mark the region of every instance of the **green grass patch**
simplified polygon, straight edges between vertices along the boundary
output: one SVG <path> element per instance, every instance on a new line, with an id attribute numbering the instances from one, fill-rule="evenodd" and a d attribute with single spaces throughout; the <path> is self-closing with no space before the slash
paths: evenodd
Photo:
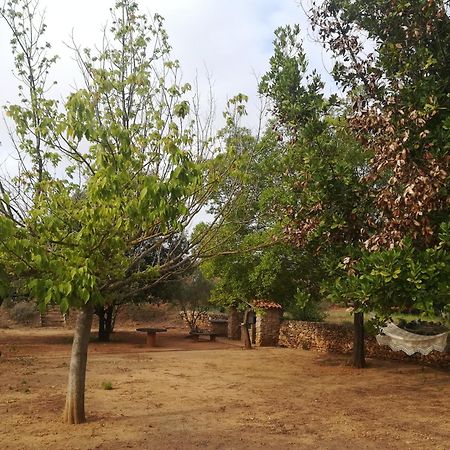
<path id="1" fill-rule="evenodd" d="M 101 384 L 102 389 L 107 390 L 112 390 L 113 388 L 113 386 L 111 382 L 109 381 L 103 381 Z"/>

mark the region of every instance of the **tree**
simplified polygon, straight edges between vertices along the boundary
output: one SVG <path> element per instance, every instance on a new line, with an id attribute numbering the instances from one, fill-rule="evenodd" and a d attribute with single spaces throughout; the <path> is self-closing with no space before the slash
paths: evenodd
<path id="1" fill-rule="evenodd" d="M 297 245 L 310 245 L 319 239 L 339 258 L 343 276 L 331 277 L 328 291 L 332 297 L 353 303 L 355 313 L 355 345 L 354 364 L 363 366 L 363 311 L 376 311 L 385 316 L 407 303 L 424 312 L 442 308 L 442 293 L 448 285 L 437 275 L 437 267 L 444 267 L 448 247 L 442 233 L 448 228 L 448 148 L 449 74 L 447 61 L 449 29 L 448 1 L 397 2 L 348 0 L 328 0 L 320 3 L 313 2 L 310 15 L 314 28 L 333 55 L 335 62 L 333 74 L 343 90 L 345 109 L 337 110 L 332 98 L 326 99 L 319 92 L 322 86 L 316 74 L 307 74 L 305 56 L 295 37 L 299 30 L 286 27 L 278 30 L 270 70 L 261 83 L 261 89 L 272 98 L 280 139 L 286 139 L 297 157 L 293 176 L 299 178 L 297 185 L 292 184 L 293 206 L 289 211 L 292 219 L 286 230 Z M 425 302 L 425 285 L 430 286 L 430 294 Z M 398 299 L 392 292 L 401 293 Z"/>
<path id="2" fill-rule="evenodd" d="M 240 306 L 246 309 L 251 301 L 257 298 L 274 298 L 290 312 L 298 316 L 311 313 L 317 319 L 320 315 L 316 307 L 319 296 L 319 279 L 324 275 L 324 267 L 310 263 L 314 258 L 311 253 L 294 250 L 287 242 L 283 231 L 286 221 L 282 214 L 289 203 L 289 194 L 286 182 L 286 162 L 289 157 L 285 144 L 270 124 L 261 135 L 253 136 L 251 131 L 242 126 L 239 119 L 245 112 L 240 103 L 244 98 L 238 96 L 229 103 L 235 107 L 226 114 L 227 126 L 221 131 L 228 151 L 237 155 L 233 168 L 224 177 L 211 203 L 211 212 L 219 212 L 227 202 L 232 205 L 225 220 L 209 242 L 205 254 L 214 253 L 214 248 L 222 248 L 221 254 L 202 263 L 202 271 L 215 282 L 211 301 L 222 306 Z M 220 166 L 221 162 L 219 157 L 215 162 Z"/>
<path id="3" fill-rule="evenodd" d="M 338 261 L 352 249 L 359 249 L 368 236 L 365 224 L 371 217 L 372 206 L 367 187 L 363 181 L 369 154 L 356 141 L 349 132 L 345 117 L 347 106 L 345 101 L 339 101 L 334 95 L 327 98 L 322 92 L 324 85 L 317 73 L 308 71 L 307 59 L 298 37 L 300 30 L 298 26 L 290 27 L 277 28 L 273 55 L 270 61 L 270 69 L 260 82 L 260 91 L 271 99 L 274 117 L 274 129 L 285 148 L 283 187 L 286 193 L 284 206 L 277 211 L 284 217 L 284 231 L 291 244 L 301 251 L 307 252 L 312 260 L 328 268 L 327 278 L 335 278 Z M 353 362 L 356 367 L 364 367 L 363 344 L 362 311 L 360 302 L 351 302 L 355 312 L 355 357 Z M 322 282 L 320 288 L 322 293 L 326 293 L 327 284 Z"/>
<path id="4" fill-rule="evenodd" d="M 170 301 L 179 306 L 183 319 L 189 327 L 190 331 L 198 331 L 198 322 L 207 311 L 210 305 L 209 300 L 212 287 L 212 283 L 204 277 L 202 273 L 198 268 L 194 268 L 181 276 L 168 281 L 155 288 L 154 295 L 163 300 Z"/>
<path id="5" fill-rule="evenodd" d="M 58 303 L 64 312 L 70 307 L 79 309 L 72 350 L 64 418 L 67 423 L 85 422 L 84 395 L 88 344 L 94 308 L 148 296 L 156 285 L 197 263 L 202 240 L 208 238 L 210 230 L 208 226 L 181 252 L 174 252 L 150 265 L 144 263 L 147 256 L 156 254 L 169 241 L 181 236 L 207 202 L 222 174 L 207 161 L 217 148 L 209 136 L 210 122 L 202 124 L 196 105 L 188 102 L 189 85 L 180 83 L 178 62 L 170 60 L 170 48 L 160 15 L 150 19 L 140 14 L 136 2 L 129 0 L 117 1 L 112 11 L 112 23 L 100 50 L 79 49 L 74 43 L 76 59 L 86 86 L 72 93 L 64 104 L 49 98 L 47 78 L 55 58 L 47 56 L 51 45 L 42 41 L 45 29 L 36 0 L 19 0 L 5 3 L 0 12 L 13 35 L 11 43 L 15 59 L 16 73 L 21 82 L 21 101 L 19 105 L 10 105 L 7 110 L 15 125 L 15 145 L 20 163 L 18 176 L 2 179 L 0 205 L 0 278 L 3 294 L 15 278 L 20 279 L 21 289 L 44 308 L 50 302 Z M 216 225 L 223 219 L 215 218 L 212 222 Z"/>
<path id="6" fill-rule="evenodd" d="M 368 163 L 364 180 L 375 203 L 374 214 L 368 218 L 366 226 L 369 232 L 363 252 L 356 257 L 350 254 L 345 264 L 352 276 L 338 283 L 342 295 L 357 296 L 365 310 L 373 310 L 386 318 L 395 308 L 410 307 L 428 314 L 434 311 L 443 311 L 447 299 L 444 267 L 448 258 L 448 242 L 446 238 L 448 227 L 448 164 L 450 109 L 450 74 L 447 55 L 450 50 L 450 20 L 447 0 L 406 2 L 398 2 L 346 0 L 328 0 L 319 5 L 314 3 L 311 12 L 312 22 L 320 37 L 335 56 L 334 76 L 351 101 L 352 107 L 349 116 L 349 129 L 353 135 L 373 156 Z M 440 270 L 445 278 L 440 278 Z"/>
<path id="7" fill-rule="evenodd" d="M 236 306 L 247 307 L 250 302 L 257 298 L 273 298 L 288 310 L 292 309 L 299 313 L 301 309 L 294 303 L 303 295 L 302 300 L 311 299 L 310 303 L 316 300 L 319 289 L 317 284 L 318 266 L 306 263 L 309 255 L 293 250 L 291 246 L 286 244 L 282 231 L 282 223 L 273 213 L 275 205 L 283 203 L 281 199 L 285 194 L 281 181 L 285 170 L 283 146 L 279 145 L 275 134 L 269 128 L 258 141 L 248 129 L 230 127 L 222 131 L 226 136 L 228 147 L 240 155 L 233 168 L 224 179 L 214 199 L 212 208 L 220 209 L 223 203 L 232 199 L 233 207 L 232 212 L 209 243 L 211 250 L 219 245 L 223 248 L 222 254 L 204 262 L 201 267 L 206 276 L 215 281 L 211 301 L 221 306 Z"/>
<path id="8" fill-rule="evenodd" d="M 342 275 L 332 283 L 329 290 L 334 298 L 345 298 L 349 301 L 359 301 L 364 303 L 364 307 L 374 313 L 383 320 L 398 311 L 419 311 L 430 317 L 448 312 L 450 303 L 449 274 L 449 228 L 443 224 L 439 237 L 439 244 L 435 247 L 422 250 L 415 247 L 410 239 L 405 240 L 402 247 L 380 250 L 376 252 L 366 252 L 357 259 L 345 258 L 341 265 Z"/>
<path id="9" fill-rule="evenodd" d="M 436 242 L 440 223 L 448 217 L 448 162 L 450 73 L 447 57 L 450 46 L 450 19 L 448 15 L 448 1 L 440 0 L 410 2 L 402 1 L 398 2 L 346 0 L 328 0 L 311 9 L 311 18 L 322 39 L 335 56 L 334 76 L 352 100 L 353 108 L 350 125 L 354 134 L 365 147 L 374 153 L 368 168 L 367 179 L 372 185 L 378 211 L 376 232 L 372 233 L 366 244 L 372 250 L 399 245 L 405 236 L 410 236 L 418 246 L 432 246 Z M 368 55 L 367 48 L 372 50 Z"/>
<path id="10" fill-rule="evenodd" d="M 99 325 L 98 338 L 100 342 L 108 342 L 111 334 L 114 330 L 116 318 L 122 306 L 128 303 L 138 303 L 151 302 L 159 298 L 160 288 L 159 284 L 162 283 L 172 282 L 182 277 L 186 276 L 185 272 L 189 273 L 195 264 L 191 257 L 191 252 L 189 242 L 183 233 L 176 233 L 163 239 L 159 236 L 152 239 L 148 239 L 138 244 L 130 250 L 135 256 L 145 254 L 141 259 L 140 263 L 133 269 L 135 274 L 161 266 L 175 259 L 179 260 L 180 264 L 176 270 L 168 273 L 164 279 L 158 279 L 158 283 L 154 284 L 153 287 L 146 292 L 132 297 L 127 297 L 127 290 L 120 292 L 106 304 L 102 304 L 96 305 L 94 311 L 99 319 Z M 138 289 L 146 286 L 147 280 L 136 278 L 133 282 L 133 288 Z"/>

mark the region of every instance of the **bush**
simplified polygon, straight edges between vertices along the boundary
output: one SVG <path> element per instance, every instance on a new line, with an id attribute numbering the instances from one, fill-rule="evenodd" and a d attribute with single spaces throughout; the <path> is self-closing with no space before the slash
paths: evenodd
<path id="1" fill-rule="evenodd" d="M 190 331 L 199 331 L 199 324 L 203 323 L 208 322 L 208 315 L 206 306 L 205 308 L 197 307 L 197 305 L 193 305 L 191 309 L 189 309 L 189 305 L 184 303 L 179 306 L 183 309 L 178 313 L 182 319 L 188 327 Z"/>
<path id="2" fill-rule="evenodd" d="M 324 320 L 327 314 L 322 310 L 320 306 L 317 302 L 313 301 L 308 293 L 298 290 L 294 298 L 294 302 L 286 308 L 285 317 L 292 320 L 297 320 L 315 322 L 320 322 Z"/>
<path id="3" fill-rule="evenodd" d="M 9 310 L 9 314 L 11 319 L 18 323 L 27 324 L 31 323 L 37 320 L 38 316 L 38 312 L 37 308 L 35 304 L 31 302 L 21 302 L 16 304 Z"/>

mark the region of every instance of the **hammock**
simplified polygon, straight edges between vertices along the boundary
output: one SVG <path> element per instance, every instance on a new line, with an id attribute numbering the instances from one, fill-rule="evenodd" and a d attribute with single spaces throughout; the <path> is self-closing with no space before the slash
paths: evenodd
<path id="1" fill-rule="evenodd" d="M 379 345 L 386 345 L 395 351 L 402 351 L 408 355 L 411 355 L 417 352 L 426 355 L 435 350 L 440 352 L 444 351 L 447 345 L 447 338 L 448 332 L 430 336 L 420 335 L 412 333 L 400 328 L 392 323 L 388 323 L 387 326 L 382 328 L 383 334 L 376 335 L 376 339 Z"/>

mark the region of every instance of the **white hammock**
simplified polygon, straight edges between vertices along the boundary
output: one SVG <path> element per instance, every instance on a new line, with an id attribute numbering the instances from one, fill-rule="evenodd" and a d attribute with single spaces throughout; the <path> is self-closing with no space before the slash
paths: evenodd
<path id="1" fill-rule="evenodd" d="M 447 343 L 447 339 L 448 331 L 437 335 L 428 336 L 415 334 L 400 328 L 392 323 L 388 323 L 387 326 L 382 328 L 383 334 L 376 335 L 376 339 L 379 345 L 386 345 L 395 351 L 402 351 L 407 354 L 411 355 L 417 352 L 426 355 L 435 350 L 441 352 L 445 350 Z"/>

